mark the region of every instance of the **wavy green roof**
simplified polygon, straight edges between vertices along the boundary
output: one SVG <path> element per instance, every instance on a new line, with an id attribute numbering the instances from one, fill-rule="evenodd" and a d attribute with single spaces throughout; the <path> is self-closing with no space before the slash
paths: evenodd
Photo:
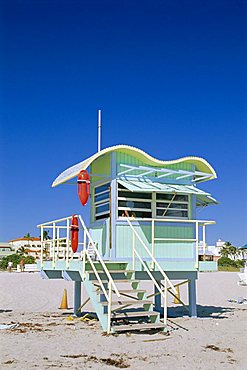
<path id="1" fill-rule="evenodd" d="M 77 176 L 81 170 L 83 170 L 90 166 L 95 160 L 104 155 L 108 153 L 119 151 L 132 156 L 148 165 L 153 166 L 161 166 L 163 167 L 167 165 L 183 163 L 190 163 L 195 165 L 197 170 L 212 175 L 212 176 L 206 180 L 210 180 L 217 177 L 216 173 L 211 165 L 203 158 L 190 156 L 168 161 L 159 160 L 153 157 L 146 153 L 142 150 L 131 146 L 123 145 L 116 145 L 102 150 L 96 153 L 83 161 L 76 164 L 62 172 L 54 181 L 51 186 L 54 187 L 67 181 Z"/>

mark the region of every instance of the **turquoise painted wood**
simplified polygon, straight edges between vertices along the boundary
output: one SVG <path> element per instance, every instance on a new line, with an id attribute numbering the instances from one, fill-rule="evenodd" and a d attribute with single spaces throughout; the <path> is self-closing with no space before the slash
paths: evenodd
<path id="1" fill-rule="evenodd" d="M 164 258 L 173 258 L 174 260 L 183 258 L 187 259 L 188 258 L 192 259 L 195 258 L 194 253 L 195 247 L 193 242 L 182 242 L 160 241 L 155 241 L 155 258 L 158 260 Z M 117 258 L 126 257 L 132 257 L 133 232 L 128 225 L 116 225 L 116 254 Z M 155 238 L 177 238 L 190 239 L 194 238 L 194 231 L 193 227 L 158 226 L 155 230 Z M 136 231 L 151 252 L 151 226 L 145 225 L 135 226 Z M 138 239 L 136 242 L 137 248 L 141 256 L 147 258 L 148 254 L 142 248 Z"/>
<path id="2" fill-rule="evenodd" d="M 91 234 L 92 238 L 97 245 L 98 250 L 100 253 L 102 257 L 107 257 L 109 254 L 109 230 L 108 232 L 109 226 L 109 219 L 107 219 L 97 225 L 93 226 L 91 229 Z"/>
<path id="3" fill-rule="evenodd" d="M 88 280 L 84 282 L 84 287 L 85 287 L 89 297 L 97 315 L 102 327 L 103 331 L 106 332 L 107 330 L 107 315 L 105 315 L 105 310 L 103 306 L 102 306 L 100 302 L 100 298 L 99 294 L 97 294 L 95 287 L 91 281 Z"/>
<path id="4" fill-rule="evenodd" d="M 91 186 L 92 199 L 91 208 L 91 222 L 90 229 L 93 240 L 97 243 L 98 249 L 105 260 L 122 260 L 131 261 L 132 257 L 133 239 L 132 231 L 128 225 L 118 218 L 117 203 L 117 186 L 116 179 L 119 173 L 126 169 L 119 165 L 124 164 L 138 166 L 147 166 L 147 163 L 131 155 L 120 151 L 116 151 L 99 158 L 92 163 L 90 170 L 91 174 L 102 174 L 102 177 L 94 177 Z M 194 271 L 196 259 L 195 250 L 195 242 L 182 240 L 180 241 L 163 241 L 155 240 L 154 257 L 166 268 L 174 270 L 173 262 L 175 262 L 178 270 L 182 269 Z M 195 239 L 195 224 L 155 223 L 155 238 L 191 239 Z M 94 197 L 95 187 L 108 182 L 111 184 L 111 219 L 95 220 L 95 212 Z M 152 232 L 151 223 L 141 222 L 134 227 L 151 252 L 151 235 Z M 195 170 L 195 164 L 185 162 L 156 167 L 177 170 L 184 170 L 191 171 Z M 194 195 L 189 195 L 189 204 L 188 213 L 189 219 L 196 219 L 196 203 Z M 183 180 L 175 180 L 174 176 L 169 175 L 169 177 L 164 177 L 158 180 L 164 183 L 181 183 L 181 181 L 187 184 L 191 182 L 192 178 L 188 177 Z M 149 263 L 149 255 L 137 244 L 138 251 L 143 258 Z M 141 171 L 135 170 L 130 173 L 137 177 Z M 147 175 L 152 182 L 153 173 Z"/>

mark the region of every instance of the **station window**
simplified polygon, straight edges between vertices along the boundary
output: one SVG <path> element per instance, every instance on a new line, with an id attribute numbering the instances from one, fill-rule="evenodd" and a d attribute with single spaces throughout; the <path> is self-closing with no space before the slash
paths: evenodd
<path id="1" fill-rule="evenodd" d="M 110 182 L 94 187 L 94 198 L 95 216 L 95 220 L 98 220 L 108 218 L 110 214 Z"/>
<path id="2" fill-rule="evenodd" d="M 156 213 L 156 217 L 161 218 L 188 218 L 189 199 L 188 195 L 182 194 L 172 194 L 160 193 L 156 193 L 156 208 L 155 206 Z"/>
<path id="3" fill-rule="evenodd" d="M 118 217 L 125 217 L 125 211 L 127 211 L 130 217 L 133 216 L 139 218 L 152 218 L 152 193 L 133 192 L 127 189 L 119 183 L 118 186 Z"/>
<path id="4" fill-rule="evenodd" d="M 161 218 L 159 217 L 166 218 L 188 218 L 188 211 L 189 199 L 188 195 L 178 194 L 177 194 L 156 193 L 156 217 Z"/>
<path id="5" fill-rule="evenodd" d="M 129 190 L 120 184 L 118 184 L 118 217 L 125 217 L 126 210 L 130 217 L 133 216 L 139 218 L 188 218 L 189 200 L 188 195 L 182 194 L 167 193 L 133 192 Z"/>

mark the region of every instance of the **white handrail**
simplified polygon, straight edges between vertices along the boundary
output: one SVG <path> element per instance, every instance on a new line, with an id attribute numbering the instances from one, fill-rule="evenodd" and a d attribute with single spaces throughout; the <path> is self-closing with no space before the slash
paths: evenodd
<path id="1" fill-rule="evenodd" d="M 159 286 L 157 282 L 152 275 L 149 269 L 146 265 L 141 257 L 137 251 L 135 249 L 135 253 L 136 255 L 139 259 L 141 263 L 147 272 L 150 278 L 153 282 L 156 287 L 159 291 L 162 296 L 164 297 L 164 293 L 160 287 Z"/>
<path id="2" fill-rule="evenodd" d="M 115 283 L 111 276 L 108 269 L 101 256 L 81 216 L 77 215 L 78 218 L 82 227 L 79 227 L 79 229 L 83 229 L 83 242 L 78 244 L 83 244 L 83 249 L 81 253 L 82 263 L 82 278 L 84 278 L 86 271 L 86 259 L 90 264 L 93 272 L 95 276 L 98 281 L 104 295 L 108 303 L 107 308 L 108 306 L 107 329 L 107 333 L 109 334 L 111 330 L 112 300 L 112 292 L 114 291 L 118 298 L 120 298 L 120 294 Z M 59 250 L 59 243 L 62 239 L 66 241 L 66 256 L 64 257 L 67 269 L 69 267 L 70 239 L 70 221 L 73 217 L 71 216 L 63 218 L 38 225 L 41 230 L 41 267 L 43 267 L 43 250 L 45 242 L 43 238 L 43 234 L 44 228 L 52 229 L 52 239 L 49 240 L 52 246 L 52 265 L 55 269 L 55 263 L 58 258 Z M 90 245 L 98 259 L 98 262 L 101 264 L 103 271 L 99 271 L 97 269 L 94 264 L 89 252 L 86 247 L 87 245 L 87 237 L 88 239 L 88 245 Z M 108 292 L 100 276 L 101 272 L 104 272 L 108 279 Z M 60 237 L 59 229 L 66 229 L 66 237 Z M 57 223 L 64 223 L 66 220 L 66 226 L 62 225 L 57 225 Z M 55 247 L 57 247 L 57 253 Z M 73 259 L 73 253 L 72 256 Z"/>
<path id="3" fill-rule="evenodd" d="M 120 297 L 120 294 L 105 264 L 98 250 L 95 246 L 95 243 L 92 238 L 87 228 L 86 227 L 84 222 L 81 216 L 79 215 L 78 217 L 81 223 L 85 233 L 89 240 L 92 246 L 94 251 L 98 258 L 98 259 L 102 266 L 108 278 L 109 282 L 112 286 L 114 290 L 118 297 Z"/>
<path id="4" fill-rule="evenodd" d="M 205 229 L 207 225 L 212 225 L 217 222 L 210 220 L 187 220 L 177 219 L 143 218 L 129 218 L 127 215 L 121 218 L 128 221 L 141 223 L 142 222 L 151 222 L 151 247 L 152 255 L 154 258 L 155 246 L 155 241 L 166 241 L 164 242 L 170 241 L 191 242 L 195 242 L 195 251 L 196 255 L 195 266 L 197 269 L 199 265 L 199 257 L 198 253 L 199 245 L 199 227 L 202 227 L 203 231 L 203 237 L 204 251 L 206 246 L 205 235 Z M 195 229 L 196 233 L 195 238 L 155 238 L 155 233 L 154 231 L 155 227 L 154 222 L 162 222 L 171 223 L 169 222 L 178 223 L 190 223 L 195 224 Z M 153 259 L 151 263 L 151 268 L 154 270 L 155 265 Z M 143 242 L 139 239 L 143 245 L 144 246 Z M 134 256 L 133 258 L 133 265 L 134 263 Z M 148 252 L 149 254 L 149 249 Z"/>
<path id="5" fill-rule="evenodd" d="M 63 228 L 67 229 L 67 234 L 65 238 L 57 238 L 66 240 L 66 264 L 68 267 L 69 261 L 69 222 L 72 218 L 72 216 L 68 216 L 63 218 L 47 222 L 37 225 L 38 228 L 41 228 L 43 236 L 43 232 L 44 228 L 52 228 L 53 233 L 52 238 L 50 241 L 52 244 L 52 254 L 53 268 L 55 264 L 55 242 L 57 239 L 55 233 L 57 228 Z M 89 240 L 90 244 L 92 247 L 94 252 L 97 256 L 98 260 L 102 266 L 103 269 L 107 277 L 109 282 L 111 285 L 111 290 L 113 288 L 119 299 L 120 294 L 115 283 L 110 274 L 99 252 L 95 245 L 95 243 L 92 238 L 81 216 L 79 214 L 78 217 L 84 231 L 84 239 L 82 244 L 84 244 L 84 251 L 86 248 L 86 236 Z M 85 254 L 84 252 L 84 257 L 83 262 L 85 266 L 85 255 L 90 263 L 94 272 L 98 270 L 96 270 L 92 260 L 87 250 Z M 99 275 L 97 272 L 96 276 L 105 295 L 108 302 L 109 298 Z M 41 242 L 42 247 L 41 248 L 41 266 L 43 263 L 43 245 L 45 242 L 43 239 Z M 56 224 L 64 221 L 68 222 L 66 226 L 56 225 Z"/>
<path id="6" fill-rule="evenodd" d="M 92 260 L 87 250 L 85 250 L 86 255 L 91 265 L 93 271 L 98 280 L 102 290 L 108 302 L 109 302 L 109 298 L 104 286 L 100 277 L 97 270 L 94 265 Z"/>
<path id="7" fill-rule="evenodd" d="M 138 253 L 137 251 L 136 254 L 139 259 L 141 263 L 144 267 L 150 278 L 153 282 L 160 294 L 163 298 L 164 303 L 163 307 L 164 311 L 164 322 L 166 325 L 167 309 L 167 296 L 166 298 L 167 293 L 167 289 L 164 290 L 164 292 L 157 282 L 153 277 L 149 269 L 144 262 Z M 164 281 L 165 283 L 165 287 L 167 287 L 167 280 L 169 279 L 165 279 Z"/>
<path id="8" fill-rule="evenodd" d="M 109 334 L 111 330 L 111 314 L 112 298 L 112 283 L 113 282 L 109 281 L 109 287 L 108 285 L 109 293 L 108 308 L 108 312 L 107 329 L 107 333 Z"/>
<path id="9" fill-rule="evenodd" d="M 193 223 L 206 224 L 204 225 L 211 224 L 216 224 L 216 221 L 205 220 L 201 220 L 177 219 L 170 219 L 152 218 L 140 218 L 134 217 L 136 218 L 131 219 L 131 221 L 146 222 L 154 221 L 157 222 L 166 222 L 185 223 Z M 124 219 L 129 218 L 127 216 L 123 216 L 119 218 L 122 220 L 126 220 Z"/>
<path id="10" fill-rule="evenodd" d="M 137 232 L 134 228 L 130 221 L 129 217 L 126 217 L 127 221 L 133 232 L 140 242 L 144 248 L 145 250 L 151 258 L 152 262 L 157 266 L 159 271 L 162 275 L 164 278 L 165 281 L 166 279 L 174 293 L 177 293 L 175 288 L 168 277 L 164 272 L 161 267 L 157 261 L 152 255 L 148 248 L 147 248 L 145 244 Z M 137 254 L 136 250 L 135 249 L 135 254 Z M 152 280 L 155 280 L 153 277 Z"/>
<path id="11" fill-rule="evenodd" d="M 63 221 L 72 219 L 72 216 L 67 216 L 69 217 L 66 217 L 59 219 L 47 222 L 37 225 L 38 228 L 42 226 L 43 226 L 43 227 L 54 223 L 61 222 Z"/>

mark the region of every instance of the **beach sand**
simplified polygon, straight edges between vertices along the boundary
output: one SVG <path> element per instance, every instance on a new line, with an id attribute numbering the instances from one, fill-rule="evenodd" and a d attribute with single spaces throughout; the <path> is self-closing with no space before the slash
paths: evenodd
<path id="1" fill-rule="evenodd" d="M 69 320 L 72 310 L 58 310 L 64 289 L 67 288 L 69 305 L 73 306 L 73 283 L 60 280 L 42 280 L 38 273 L 8 273 L 2 272 L 0 276 L 1 293 L 0 298 L 0 324 L 8 324 L 15 323 L 20 324 L 13 330 L 0 330 L 0 369 L 54 369 L 58 368 L 69 369 L 112 369 L 116 368 L 145 369 L 245 369 L 247 365 L 246 335 L 247 331 L 247 306 L 228 302 L 229 298 L 247 297 L 247 287 L 237 285 L 238 278 L 237 273 L 226 272 L 208 273 L 201 273 L 197 284 L 198 304 L 198 311 L 199 317 L 196 319 L 185 317 L 186 311 L 179 306 L 175 307 L 170 298 L 169 318 L 170 332 L 168 336 L 163 333 L 142 333 L 122 334 L 118 336 L 103 336 L 99 321 L 82 321 L 78 318 Z M 181 291 L 181 298 L 186 300 L 186 286 L 182 286 Z M 151 285 L 142 283 L 147 290 L 151 292 Z M 88 304 L 84 309 L 91 311 L 92 307 Z M 83 291 L 83 298 L 86 299 L 86 295 Z"/>

